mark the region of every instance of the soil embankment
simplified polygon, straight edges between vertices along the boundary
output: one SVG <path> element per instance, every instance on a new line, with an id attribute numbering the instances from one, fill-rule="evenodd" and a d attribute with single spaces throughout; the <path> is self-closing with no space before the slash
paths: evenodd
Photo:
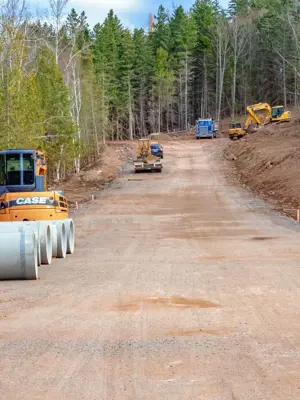
<path id="1" fill-rule="evenodd" d="M 257 132 L 250 134 L 244 138 L 236 142 L 230 142 L 225 150 L 225 157 L 233 161 L 239 178 L 242 183 L 271 203 L 275 209 L 289 216 L 295 217 L 300 204 L 300 180 L 298 174 L 300 170 L 300 119 L 296 119 L 289 123 L 275 124 L 260 128 Z"/>
<path id="2" fill-rule="evenodd" d="M 59 188 L 63 189 L 71 207 L 75 206 L 76 202 L 79 204 L 90 200 L 92 195 L 104 188 L 118 176 L 122 164 L 126 161 L 132 150 L 132 146 L 125 142 L 110 142 L 109 144 L 102 147 L 98 161 L 87 167 L 78 174 L 73 175 L 70 179 L 65 182 L 60 184 Z"/>

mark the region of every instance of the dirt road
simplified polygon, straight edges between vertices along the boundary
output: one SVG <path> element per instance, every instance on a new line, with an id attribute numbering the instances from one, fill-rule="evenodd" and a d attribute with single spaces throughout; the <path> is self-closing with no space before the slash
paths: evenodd
<path id="1" fill-rule="evenodd" d="M 298 228 L 287 220 L 272 214 L 264 204 L 241 190 L 230 185 L 225 178 L 225 165 L 214 157 L 215 140 L 165 143 L 165 166 L 162 174 L 133 175 L 127 171 L 89 207 L 76 216 L 78 243 L 76 254 L 63 261 L 58 260 L 50 267 L 41 267 L 41 280 L 34 282 L 0 282 L 0 398 L 4 400 L 84 400 L 283 400 L 300 398 L 300 267 L 300 234 Z"/>

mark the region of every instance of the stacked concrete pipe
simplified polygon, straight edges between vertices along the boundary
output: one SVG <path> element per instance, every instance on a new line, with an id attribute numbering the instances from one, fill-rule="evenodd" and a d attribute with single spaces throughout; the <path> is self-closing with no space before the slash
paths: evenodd
<path id="1" fill-rule="evenodd" d="M 73 254 L 75 247 L 75 227 L 72 219 L 64 219 L 66 220 L 36 221 L 27 221 L 5 222 L 0 222 L 0 280 L 7 279 L 38 279 L 38 271 L 37 267 L 42 264 L 50 265 L 52 261 L 52 257 L 61 258 L 65 258 L 67 254 Z"/>
<path id="2" fill-rule="evenodd" d="M 0 231 L 0 280 L 6 280 L 23 279 L 34 280 L 38 279 L 38 237 L 36 232 L 32 229 L 28 229 L 25 227 L 20 227 L 16 230 L 15 228 L 7 232 Z"/>
<path id="3" fill-rule="evenodd" d="M 52 261 L 53 243 L 53 237 L 52 226 L 44 221 L 34 221 L 36 222 L 32 222 L 32 224 L 37 224 L 39 233 L 40 244 L 41 248 L 41 264 L 47 265 L 51 265 Z"/>
<path id="4" fill-rule="evenodd" d="M 67 254 L 73 254 L 75 250 L 75 227 L 74 223 L 72 219 L 68 218 L 69 219 L 65 219 L 64 222 L 66 226 L 67 236 Z"/>
<path id="5" fill-rule="evenodd" d="M 0 222 L 0 233 L 7 234 L 11 232 L 17 232 L 24 229 L 35 233 L 37 238 L 38 244 L 38 264 L 43 264 L 50 265 L 52 261 L 52 245 L 51 224 L 43 223 L 40 221 L 20 221 L 16 222 Z M 1 252 L 1 244 L 0 246 L 0 254 Z"/>
<path id="6" fill-rule="evenodd" d="M 57 220 L 54 222 L 56 227 L 57 233 L 57 258 L 65 258 L 67 253 L 67 249 L 68 237 L 66 225 L 64 220 Z"/>
<path id="7" fill-rule="evenodd" d="M 49 220 L 51 221 L 46 221 L 43 223 L 47 223 L 51 225 L 52 232 L 52 236 L 53 244 L 52 242 L 53 254 L 52 252 L 53 257 L 60 258 L 65 258 L 67 253 L 67 239 L 68 239 L 66 223 L 64 222 L 67 220 Z"/>
<path id="8" fill-rule="evenodd" d="M 37 222 L 42 229 L 45 226 L 50 226 L 51 236 L 51 240 L 52 244 L 51 249 L 52 247 L 51 254 L 51 259 L 57 257 L 57 230 L 55 224 L 52 222 L 54 221 L 37 221 Z"/>

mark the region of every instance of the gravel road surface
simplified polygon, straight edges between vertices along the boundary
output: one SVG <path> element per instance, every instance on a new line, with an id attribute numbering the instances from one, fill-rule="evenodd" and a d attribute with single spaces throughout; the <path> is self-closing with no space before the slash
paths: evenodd
<path id="1" fill-rule="evenodd" d="M 300 235 L 298 226 L 271 212 L 265 204 L 226 180 L 226 166 L 215 154 L 215 148 L 223 139 L 202 141 L 171 141 L 164 145 L 165 155 L 163 172 L 154 174 L 133 174 L 128 166 L 120 177 L 92 203 L 75 216 L 78 243 L 76 253 L 65 260 L 56 260 L 51 267 L 40 267 L 40 281 L 0 282 L 0 400 L 293 400 L 300 398 Z"/>

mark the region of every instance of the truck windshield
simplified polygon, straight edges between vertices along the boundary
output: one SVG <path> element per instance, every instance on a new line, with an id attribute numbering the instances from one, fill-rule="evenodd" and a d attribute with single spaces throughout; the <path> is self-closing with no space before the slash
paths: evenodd
<path id="1" fill-rule="evenodd" d="M 0 186 L 18 186 L 22 184 L 26 185 L 30 185 L 34 184 L 34 161 L 30 154 L 23 154 L 23 169 L 22 171 L 21 154 L 17 153 L 15 154 L 14 153 L 10 154 L 0 155 Z"/>
<path id="2" fill-rule="evenodd" d="M 199 125 L 202 126 L 210 126 L 211 124 L 211 122 L 209 121 L 199 121 Z"/>

